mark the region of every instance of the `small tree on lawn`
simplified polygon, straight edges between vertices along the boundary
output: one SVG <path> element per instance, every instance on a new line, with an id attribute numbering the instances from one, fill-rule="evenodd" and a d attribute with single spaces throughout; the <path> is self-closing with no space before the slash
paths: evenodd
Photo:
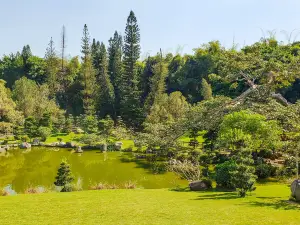
<path id="1" fill-rule="evenodd" d="M 234 157 L 233 156 L 236 165 L 235 170 L 231 172 L 232 180 L 234 185 L 237 189 L 240 197 L 245 197 L 247 192 L 249 191 L 253 191 L 255 189 L 254 186 L 257 177 L 254 175 L 255 171 L 255 169 L 253 166 L 254 160 L 252 159 L 251 150 L 247 148 L 241 148 L 237 153 Z"/>
<path id="2" fill-rule="evenodd" d="M 65 159 L 61 163 L 57 173 L 56 180 L 54 183 L 56 186 L 60 186 L 63 187 L 61 191 L 62 192 L 66 192 L 70 191 L 68 188 L 69 184 L 74 181 L 74 178 L 71 172 L 70 166 Z"/>

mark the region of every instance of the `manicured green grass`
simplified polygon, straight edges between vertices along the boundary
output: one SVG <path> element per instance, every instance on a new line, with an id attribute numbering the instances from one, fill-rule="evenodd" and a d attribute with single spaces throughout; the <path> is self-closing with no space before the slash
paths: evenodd
<path id="1" fill-rule="evenodd" d="M 77 141 L 82 135 L 83 134 L 79 134 L 69 133 L 70 134 L 62 133 L 58 133 L 53 135 L 52 135 L 46 139 L 45 143 L 49 144 L 51 143 L 58 142 L 58 138 L 61 138 L 63 142 L 69 142 L 74 141 L 72 142 L 77 142 Z"/>
<path id="2" fill-rule="evenodd" d="M 257 224 L 299 224 L 300 212 L 300 206 L 294 203 L 288 202 L 290 191 L 286 185 L 269 185 L 258 186 L 257 190 L 250 196 L 243 199 L 237 198 L 236 193 L 216 192 L 179 192 L 162 189 L 152 190 L 142 189 L 138 190 L 109 190 L 89 191 L 66 193 L 54 193 L 31 195 L 23 195 L 0 197 L 0 207 L 1 211 L 0 224 L 16 224 L 20 225 L 35 224 L 61 225 L 68 224 L 90 224 L 131 224 L 160 224 L 164 225 L 169 224 L 223 224 L 221 225 L 230 224 Z"/>

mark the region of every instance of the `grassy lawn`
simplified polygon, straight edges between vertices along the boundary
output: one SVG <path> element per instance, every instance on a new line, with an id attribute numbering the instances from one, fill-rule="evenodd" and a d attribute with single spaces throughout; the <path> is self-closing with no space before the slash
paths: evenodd
<path id="1" fill-rule="evenodd" d="M 290 193 L 289 188 L 285 185 L 269 184 L 258 187 L 255 193 L 243 199 L 237 198 L 235 193 L 217 192 L 179 192 L 162 189 L 152 190 L 143 189 L 131 190 L 111 190 L 89 191 L 66 193 L 53 193 L 33 195 L 23 195 L 0 197 L 0 207 L 1 211 L 0 224 L 19 224 L 47 224 L 52 225 L 63 224 L 131 224 L 164 224 L 162 225 L 171 224 L 240 224 L 299 224 L 300 212 L 300 205 L 287 202 Z"/>

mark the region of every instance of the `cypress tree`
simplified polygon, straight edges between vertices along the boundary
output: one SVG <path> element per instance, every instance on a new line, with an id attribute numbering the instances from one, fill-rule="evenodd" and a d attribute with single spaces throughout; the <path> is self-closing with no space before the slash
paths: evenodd
<path id="1" fill-rule="evenodd" d="M 113 84 L 115 98 L 114 107 L 116 116 L 120 116 L 120 103 L 121 95 L 120 90 L 122 79 L 122 36 L 117 33 L 119 32 L 115 31 L 113 38 L 109 38 L 108 57 L 109 57 L 108 62 L 108 73 L 111 80 L 112 86 Z M 116 119 L 116 117 L 113 118 Z"/>
<path id="2" fill-rule="evenodd" d="M 141 105 L 140 100 L 140 92 L 138 88 L 138 84 L 139 80 L 137 72 L 138 67 L 137 62 L 140 56 L 140 32 L 135 15 L 133 11 L 131 11 L 127 21 L 125 32 L 124 43 L 123 49 L 124 53 L 123 64 L 124 70 L 122 74 L 121 89 L 121 115 L 126 123 L 131 126 L 138 127 L 141 123 L 143 118 Z"/>
<path id="3" fill-rule="evenodd" d="M 210 84 L 203 78 L 202 80 L 201 87 L 201 94 L 204 100 L 208 100 L 212 98 L 212 89 Z"/>

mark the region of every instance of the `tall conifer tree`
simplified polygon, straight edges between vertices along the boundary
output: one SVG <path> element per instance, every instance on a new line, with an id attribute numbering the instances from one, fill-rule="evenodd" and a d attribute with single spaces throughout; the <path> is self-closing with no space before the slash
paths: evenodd
<path id="1" fill-rule="evenodd" d="M 113 85 L 115 98 L 114 107 L 116 116 L 120 116 L 120 105 L 121 93 L 120 93 L 122 70 L 122 36 L 117 33 L 119 32 L 115 31 L 113 38 L 110 38 L 109 42 L 108 53 L 108 58 L 109 56 L 108 63 L 108 73 L 110 77 L 112 85 Z"/>
<path id="2" fill-rule="evenodd" d="M 132 10 L 127 20 L 127 23 L 125 31 L 124 44 L 123 48 L 124 54 L 123 62 L 124 70 L 122 74 L 121 91 L 121 115 L 126 123 L 129 125 L 136 127 L 141 124 L 141 122 L 143 115 L 140 100 L 140 92 L 138 89 L 138 84 L 139 80 L 137 72 L 138 67 L 137 62 L 140 56 L 140 32 L 135 15 Z"/>
<path id="3" fill-rule="evenodd" d="M 82 49 L 81 51 L 83 55 L 82 56 L 82 62 L 83 60 L 82 68 L 83 86 L 83 103 L 84 113 L 88 115 L 91 115 L 95 113 L 94 93 L 95 89 L 94 87 L 95 83 L 95 71 L 93 67 L 91 53 L 90 41 L 90 37 L 88 29 L 86 24 L 85 23 L 83 31 L 82 44 Z"/>

